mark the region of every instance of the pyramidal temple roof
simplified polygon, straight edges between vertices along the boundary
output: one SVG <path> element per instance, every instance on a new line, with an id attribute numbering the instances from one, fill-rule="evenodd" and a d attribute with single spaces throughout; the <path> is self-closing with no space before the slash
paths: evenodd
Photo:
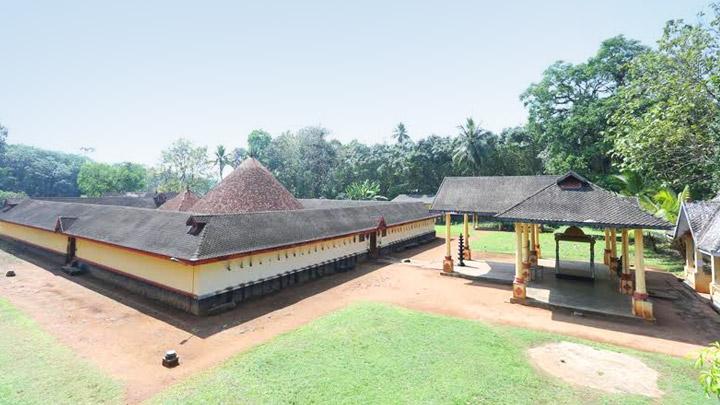
<path id="1" fill-rule="evenodd" d="M 185 212 L 190 210 L 200 199 L 196 194 L 189 190 L 185 190 L 176 196 L 162 204 L 158 209 L 160 210 L 177 211 Z"/>
<path id="2" fill-rule="evenodd" d="M 218 214 L 240 213 L 270 211 L 282 211 L 303 209 L 303 205 L 258 161 L 253 158 L 248 158 L 193 206 L 190 211 L 197 213 Z"/>

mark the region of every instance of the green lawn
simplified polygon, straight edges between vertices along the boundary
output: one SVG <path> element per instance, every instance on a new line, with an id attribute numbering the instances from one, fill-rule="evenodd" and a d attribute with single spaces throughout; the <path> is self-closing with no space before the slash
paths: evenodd
<path id="1" fill-rule="evenodd" d="M 4 300 L 0 298 L 0 404 L 77 404 L 122 403 L 122 390 L 120 385 L 103 375 L 86 362 L 78 358 L 67 348 L 62 346 L 52 337 L 45 332 L 33 321 Z M 62 308 L 50 308 L 47 310 L 62 310 Z"/>
<path id="2" fill-rule="evenodd" d="M 498 231 L 477 235 L 477 231 L 471 230 L 470 244 L 473 251 L 514 254 L 515 238 L 514 232 Z M 671 250 L 668 242 L 664 242 L 658 246 L 660 252 L 655 252 L 646 243 L 645 250 L 645 261 L 647 266 L 676 273 L 683 273 L 683 261 L 677 252 Z M 562 242 L 560 246 L 561 259 L 589 261 L 589 245 L 584 243 Z M 555 240 L 552 232 L 545 232 L 540 235 L 540 241 L 543 258 L 555 259 Z M 600 239 L 595 242 L 595 254 L 596 262 L 602 263 L 603 253 L 606 246 L 602 237 L 604 231 L 588 228 L 584 228 L 585 233 L 599 235 Z M 453 236 L 459 235 L 462 230 L 462 224 L 455 224 L 450 228 Z M 444 237 L 445 233 L 445 225 L 436 225 L 437 236 Z M 630 244 L 630 253 L 634 252 L 633 238 L 631 233 Z M 622 248 L 618 242 L 618 252 Z M 560 228 L 558 232 L 564 231 L 565 228 Z"/>
<path id="3" fill-rule="evenodd" d="M 549 341 L 569 340 L 636 355 L 660 373 L 659 386 L 665 393 L 662 403 L 685 404 L 707 402 L 696 380 L 690 360 L 632 351 L 524 329 L 488 325 L 477 322 L 433 315 L 372 303 L 364 303 L 351 306 L 234 357 L 217 367 L 171 387 L 149 402 L 154 403 L 409 403 L 494 403 L 507 404 L 658 403 L 641 396 L 613 394 L 572 386 L 535 370 L 527 360 L 526 349 Z"/>

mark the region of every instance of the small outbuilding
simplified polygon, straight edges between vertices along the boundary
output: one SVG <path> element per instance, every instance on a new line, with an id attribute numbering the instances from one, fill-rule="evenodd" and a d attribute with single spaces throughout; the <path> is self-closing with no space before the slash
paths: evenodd
<path id="1" fill-rule="evenodd" d="M 527 285 L 531 282 L 531 267 L 537 266 L 540 255 L 539 226 L 543 224 L 575 227 L 573 235 L 580 239 L 579 227 L 599 228 L 604 230 L 606 246 L 603 261 L 611 273 L 620 270 L 618 292 L 632 296 L 632 314 L 647 319 L 654 319 L 652 307 L 646 288 L 643 246 L 643 229 L 670 229 L 671 225 L 641 209 L 636 200 L 621 196 L 603 189 L 572 171 L 562 176 L 515 176 L 456 178 L 448 178 L 442 183 L 431 210 L 446 214 L 446 252 L 443 269 L 450 274 L 455 270 L 450 245 L 450 214 L 463 214 L 466 259 L 470 258 L 469 249 L 468 214 L 475 214 L 490 220 L 515 224 L 515 277 L 513 283 L 513 298 L 515 302 L 525 303 Z M 632 231 L 635 240 L 634 273 L 630 271 L 629 236 Z M 618 257 L 617 234 L 621 235 L 621 262 Z"/>
<path id="2" fill-rule="evenodd" d="M 710 201 L 683 202 L 680 208 L 676 225 L 672 236 L 683 243 L 685 252 L 685 282 L 698 292 L 711 294 L 713 304 L 720 309 L 720 294 L 720 196 Z"/>

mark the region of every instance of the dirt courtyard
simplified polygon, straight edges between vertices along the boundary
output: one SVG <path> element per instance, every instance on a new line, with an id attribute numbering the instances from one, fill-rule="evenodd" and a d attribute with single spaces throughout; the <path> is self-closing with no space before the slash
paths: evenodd
<path id="1" fill-rule="evenodd" d="M 720 317 L 704 301 L 677 282 L 678 299 L 655 299 L 656 325 L 637 322 L 624 323 L 605 319 L 573 316 L 566 313 L 510 304 L 511 287 L 473 282 L 459 278 L 443 277 L 432 267 L 442 259 L 444 247 L 438 242 L 359 266 L 353 271 L 328 277 L 243 304 L 229 312 L 212 317 L 200 318 L 168 308 L 142 298 L 102 284 L 86 276 L 70 277 L 61 272 L 56 264 L 18 255 L 25 260 L 15 258 L 6 245 L 0 246 L 0 272 L 12 269 L 18 274 L 15 278 L 0 277 L 0 295 L 34 319 L 61 342 L 125 385 L 127 403 L 137 403 L 173 384 L 249 348 L 357 301 L 377 301 L 433 313 L 547 331 L 644 350 L 682 356 L 720 337 Z M 182 364 L 175 369 L 165 369 L 160 364 L 161 355 L 168 349 L 177 350 Z M 648 283 L 666 283 L 669 275 L 649 272 Z M 425 266 L 400 263 L 405 257 Z M 493 255 L 493 259 L 513 260 L 511 256 Z"/>

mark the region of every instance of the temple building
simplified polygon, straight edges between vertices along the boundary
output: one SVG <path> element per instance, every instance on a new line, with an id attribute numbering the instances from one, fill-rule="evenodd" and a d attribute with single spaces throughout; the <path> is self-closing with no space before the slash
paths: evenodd
<path id="1" fill-rule="evenodd" d="M 699 292 L 711 294 L 713 305 L 720 310 L 720 195 L 711 201 L 683 202 L 681 205 L 673 237 L 682 241 L 685 249 L 685 282 L 694 289 Z"/>
<path id="2" fill-rule="evenodd" d="M 73 272 L 83 273 L 195 314 L 204 315 L 228 309 L 249 298 L 262 295 L 325 275 L 352 269 L 357 262 L 389 251 L 417 245 L 435 239 L 434 216 L 420 203 L 324 200 L 320 199 L 297 200 L 256 160 L 248 159 L 200 200 L 188 190 L 162 203 L 159 209 L 97 203 L 81 199 L 59 200 L 26 199 L 6 202 L 0 210 L 0 238 L 22 249 L 29 255 L 43 255 Z"/>
<path id="3" fill-rule="evenodd" d="M 513 288 L 513 302 L 523 303 L 544 301 L 541 306 L 553 306 L 564 300 L 570 307 L 583 299 L 582 309 L 599 308 L 598 312 L 603 312 L 603 299 L 607 298 L 607 303 L 627 303 L 627 307 L 615 313 L 626 313 L 650 320 L 654 319 L 652 306 L 646 286 L 643 243 L 644 229 L 671 229 L 671 224 L 642 210 L 636 200 L 607 191 L 575 173 L 570 172 L 562 176 L 505 176 L 483 177 L 446 177 L 438 190 L 431 211 L 446 215 L 446 247 L 443 268 L 445 273 L 456 273 L 455 260 L 451 255 L 450 236 L 451 215 L 463 215 L 463 260 L 473 260 L 470 250 L 469 215 L 476 215 L 486 220 L 515 224 L 515 273 L 511 276 Z M 553 264 L 555 276 L 552 280 L 534 276 L 536 268 L 542 270 L 538 263 L 540 256 L 540 226 L 569 226 L 565 232 L 555 234 L 556 254 Z M 570 269 L 560 260 L 559 241 L 587 242 L 590 246 L 590 263 Z M 589 280 L 584 284 L 592 294 L 593 286 L 603 291 L 603 295 L 575 297 L 565 300 L 567 289 L 574 289 L 573 284 L 554 282 L 555 277 L 559 279 Z M 595 228 L 604 230 L 605 251 L 602 264 L 594 265 L 594 236 L 585 234 L 582 228 Z M 537 298 L 528 299 L 526 291 L 534 283 L 544 283 Z M 635 249 L 633 261 L 630 260 L 629 243 L 631 233 L 634 237 Z M 604 273 L 599 277 L 599 267 Z M 621 240 L 618 249 L 618 235 Z"/>

